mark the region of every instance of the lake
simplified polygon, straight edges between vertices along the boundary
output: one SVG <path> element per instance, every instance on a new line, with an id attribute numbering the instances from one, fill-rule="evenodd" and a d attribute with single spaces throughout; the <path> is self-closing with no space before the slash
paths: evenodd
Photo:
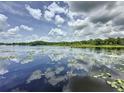
<path id="1" fill-rule="evenodd" d="M 79 48 L 75 48 L 55 46 L 0 46 L 0 91 L 35 91 L 33 92 L 42 91 L 49 91 L 47 92 L 54 91 L 104 91 L 123 91 L 123 86 L 119 85 L 121 83 L 116 84 L 111 82 L 118 80 L 124 80 L 124 49 L 115 49 L 113 50 L 107 49 Z M 116 85 L 111 85 L 114 84 Z"/>

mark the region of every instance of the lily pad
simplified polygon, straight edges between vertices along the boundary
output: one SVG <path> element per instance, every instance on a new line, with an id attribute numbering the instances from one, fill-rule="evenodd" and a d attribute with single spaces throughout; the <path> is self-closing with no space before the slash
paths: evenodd
<path id="1" fill-rule="evenodd" d="M 118 79 L 115 80 L 107 81 L 106 80 L 107 84 L 112 85 L 110 86 L 114 88 L 117 89 L 118 92 L 123 92 L 124 90 L 124 80 Z"/>

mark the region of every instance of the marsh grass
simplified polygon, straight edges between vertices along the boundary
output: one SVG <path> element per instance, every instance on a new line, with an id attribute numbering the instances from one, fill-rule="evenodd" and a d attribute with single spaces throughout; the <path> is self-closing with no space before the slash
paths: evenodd
<path id="1" fill-rule="evenodd" d="M 107 48 L 111 49 L 122 48 L 124 49 L 124 46 L 122 45 L 88 45 L 84 44 L 86 45 L 71 45 L 72 48 Z"/>

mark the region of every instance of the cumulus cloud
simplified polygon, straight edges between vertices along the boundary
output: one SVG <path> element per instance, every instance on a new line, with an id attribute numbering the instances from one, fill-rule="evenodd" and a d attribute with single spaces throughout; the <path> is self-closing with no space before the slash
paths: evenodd
<path id="1" fill-rule="evenodd" d="M 88 19 L 83 20 L 81 19 L 76 19 L 78 20 L 69 21 L 68 24 L 69 26 L 77 30 L 83 29 L 84 28 L 88 26 L 89 24 L 89 23 Z"/>
<path id="2" fill-rule="evenodd" d="M 7 19 L 8 17 L 2 14 L 0 14 L 0 22 L 4 22 L 8 20 Z"/>
<path id="3" fill-rule="evenodd" d="M 9 29 L 7 33 L 11 35 L 13 35 L 17 33 L 19 30 L 20 32 L 20 30 L 19 26 L 15 26 L 17 27 L 11 28 Z"/>
<path id="4" fill-rule="evenodd" d="M 123 9 L 123 2 L 106 1 L 101 2 L 97 1 L 82 1 L 78 2 L 69 2 L 70 10 L 70 15 L 71 19 L 68 23 L 69 26 L 73 28 L 74 32 L 75 33 L 71 36 L 75 37 L 74 36 L 78 38 L 79 36 L 82 39 L 91 39 L 100 38 L 117 37 L 123 37 L 123 29 L 124 21 L 123 23 L 124 16 L 123 18 L 124 13 L 122 9 Z M 73 19 L 75 18 L 74 16 L 80 15 L 81 13 L 84 17 L 83 19 L 78 17 L 77 19 Z"/>
<path id="5" fill-rule="evenodd" d="M 19 25 L 21 26 L 16 26 L 12 28 L 10 28 L 6 31 L 4 31 L 0 32 L 0 36 L 1 36 L 10 37 L 8 36 L 20 37 L 19 33 L 18 35 L 17 33 L 21 31 L 32 31 L 34 29 L 31 27 L 29 27 L 25 25 Z"/>
<path id="6" fill-rule="evenodd" d="M 36 19 L 39 20 L 41 19 L 42 13 L 40 9 L 36 9 L 32 8 L 28 5 L 25 5 L 25 7 L 28 11 L 31 16 Z"/>
<path id="7" fill-rule="evenodd" d="M 59 15 L 56 15 L 55 17 L 55 21 L 57 25 L 59 25 L 63 24 L 65 20 Z"/>
<path id="8" fill-rule="evenodd" d="M 117 38 L 118 37 L 122 37 L 123 39 L 124 35 L 124 31 L 116 32 L 114 31 L 110 33 L 109 36 L 110 37 Z"/>
<path id="9" fill-rule="evenodd" d="M 55 14 L 55 13 L 49 10 L 46 10 L 44 14 L 44 17 L 47 21 L 51 21 Z"/>
<path id="10" fill-rule="evenodd" d="M 68 10 L 67 11 L 66 7 L 62 7 L 57 4 L 56 2 L 52 2 L 50 5 L 46 6 L 44 13 L 44 17 L 47 21 L 51 21 L 55 16 L 56 14 L 63 14 L 61 13 L 66 14 Z M 59 18 L 60 19 L 59 22 L 61 21 L 62 23 L 63 21 L 62 17 L 61 20 L 59 15 Z M 56 16 L 57 18 L 58 16 Z M 56 22 L 56 18 L 55 19 Z M 58 23 L 58 20 L 57 21 Z"/>
<path id="11" fill-rule="evenodd" d="M 37 40 L 56 41 L 66 41 L 77 40 L 90 39 L 99 38 L 118 37 L 123 37 L 124 33 L 124 12 L 123 10 L 124 6 L 124 2 L 108 1 L 101 1 L 103 2 L 95 1 L 78 1 L 72 2 L 74 1 L 70 2 L 50 2 L 44 5 L 43 4 L 43 9 L 39 9 L 40 8 L 35 9 L 29 5 L 25 5 L 25 11 L 28 15 L 27 11 L 34 19 L 41 20 L 41 17 L 43 17 L 43 20 L 46 25 L 45 27 L 44 25 L 45 30 L 48 30 L 50 29 L 49 33 L 45 36 L 39 36 L 36 31 L 35 35 L 31 35 L 25 39 L 32 40 Z M 7 20 L 9 16 L 8 17 L 2 14 L 0 14 L 0 36 L 6 36 L 6 37 L 10 35 L 13 36 L 15 35 L 16 36 L 18 32 L 23 31 L 33 31 L 33 28 L 25 25 L 16 26 L 12 28 L 9 27 L 9 29 L 5 27 L 8 27 Z M 47 26 L 51 28 L 46 28 Z M 46 34 L 47 31 L 44 33 Z M 34 5 L 32 4 L 31 4 L 32 6 Z M 31 32 L 31 33 L 35 34 L 32 32 Z"/>
<path id="12" fill-rule="evenodd" d="M 25 25 L 20 25 L 20 28 L 25 30 L 28 31 L 32 31 L 34 29 L 31 27 L 29 27 Z"/>
<path id="13" fill-rule="evenodd" d="M 8 17 L 2 14 L 0 14 L 0 31 L 4 31 L 5 29 L 8 25 L 7 21 Z"/>
<path id="14" fill-rule="evenodd" d="M 83 40 L 94 39 L 99 38 L 103 39 L 111 37 L 123 37 L 124 35 L 123 30 L 118 30 L 117 27 L 114 26 L 108 22 L 107 24 L 93 24 L 93 23 L 89 25 L 83 29 L 79 30 L 75 30 L 73 36 L 80 37 L 82 41 Z"/>
<path id="15" fill-rule="evenodd" d="M 65 36 L 67 34 L 65 32 L 58 28 L 52 28 L 48 34 L 48 35 L 53 36 Z"/>
<path id="16" fill-rule="evenodd" d="M 15 26 L 14 28 L 10 28 L 8 31 L 8 32 L 12 32 L 25 31 L 32 31 L 33 29 L 34 28 L 24 25 L 19 25 L 21 26 Z"/>
<path id="17" fill-rule="evenodd" d="M 51 3 L 47 8 L 49 10 L 55 13 L 66 13 L 67 12 L 65 7 L 62 7 L 60 6 L 55 2 Z"/>

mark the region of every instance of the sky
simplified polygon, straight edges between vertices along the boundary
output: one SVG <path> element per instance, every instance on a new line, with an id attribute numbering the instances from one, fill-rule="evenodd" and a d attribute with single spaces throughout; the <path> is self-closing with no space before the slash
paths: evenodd
<path id="1" fill-rule="evenodd" d="M 31 1 L 0 1 L 0 42 L 27 42 L 39 40 L 51 42 L 72 41 L 76 41 L 94 39 L 99 38 L 103 39 L 111 37 L 124 37 L 124 2 L 122 1 L 67 1 Z"/>

